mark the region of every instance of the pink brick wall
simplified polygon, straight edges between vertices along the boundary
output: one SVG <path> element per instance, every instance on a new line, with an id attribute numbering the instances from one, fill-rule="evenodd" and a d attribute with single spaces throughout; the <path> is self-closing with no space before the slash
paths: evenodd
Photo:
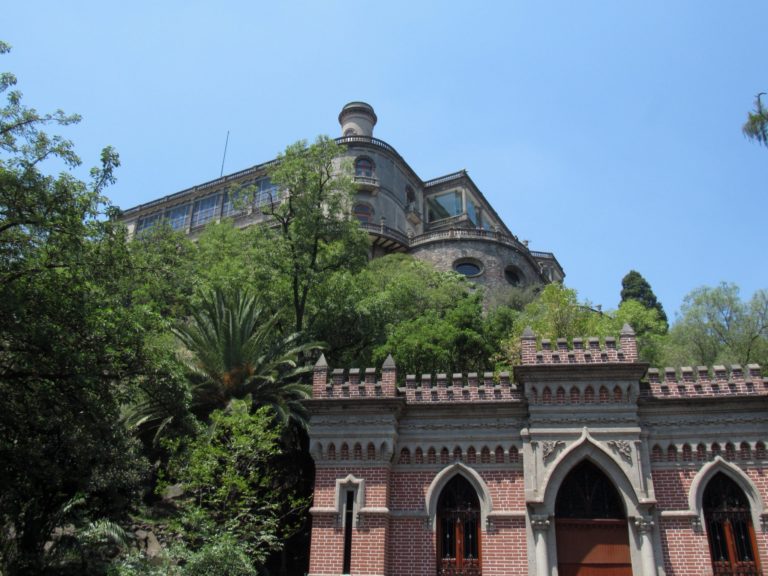
<path id="1" fill-rule="evenodd" d="M 481 543 L 481 553 L 483 574 L 502 576 L 525 576 L 528 572 L 527 550 L 525 526 L 525 520 L 521 518 L 497 519 L 493 521 L 493 530 L 484 533 Z"/>
<path id="2" fill-rule="evenodd" d="M 664 565 L 668 576 L 704 576 L 712 573 L 711 562 L 707 537 L 703 528 L 700 532 L 694 531 L 691 519 L 662 518 L 660 529 Z M 659 511 L 689 511 L 689 495 L 692 483 L 701 466 L 696 467 L 657 469 L 652 470 L 653 482 Z M 745 472 L 759 492 L 764 502 L 768 501 L 768 470 L 761 466 L 750 466 Z M 759 557 L 764 569 L 768 556 L 768 534 L 758 525 L 753 527 L 755 531 Z"/>
<path id="3" fill-rule="evenodd" d="M 677 519 L 663 519 L 660 526 L 664 565 L 667 576 L 704 576 L 712 574 L 711 562 L 707 537 L 703 532 L 698 533 L 693 531 L 690 520 Z"/>

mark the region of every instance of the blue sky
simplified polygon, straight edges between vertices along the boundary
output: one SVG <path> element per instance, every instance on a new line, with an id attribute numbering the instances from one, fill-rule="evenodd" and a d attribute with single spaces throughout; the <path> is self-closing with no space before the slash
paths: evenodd
<path id="1" fill-rule="evenodd" d="M 86 166 L 96 164 L 101 146 L 114 145 L 123 159 L 118 182 L 107 194 L 123 209 L 219 176 L 226 133 L 230 135 L 225 174 L 265 161 L 297 139 L 338 134 L 337 114 L 351 99 L 369 101 L 380 118 L 374 134 L 395 146 L 424 180 L 465 168 L 514 233 L 537 250 L 554 251 L 567 273 L 566 284 L 594 303 L 613 308 L 618 304 L 621 278 L 632 268 L 646 276 L 671 317 L 691 288 L 726 281 L 738 283 L 745 298 L 768 285 L 764 223 L 768 206 L 768 150 L 745 139 L 739 131 L 758 91 L 768 91 L 767 1 L 497 2 L 362 1 L 208 2 L 185 0 L 116 2 L 33 0 L 4 4 L 2 38 L 14 47 L 0 62 L 0 69 L 15 72 L 27 104 L 44 111 L 59 108 L 83 115 L 83 123 L 63 132 L 74 140 Z"/>

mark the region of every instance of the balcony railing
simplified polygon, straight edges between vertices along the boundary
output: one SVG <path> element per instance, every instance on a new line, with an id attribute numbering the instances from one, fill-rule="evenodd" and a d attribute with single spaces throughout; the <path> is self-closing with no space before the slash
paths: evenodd
<path id="1" fill-rule="evenodd" d="M 379 184 L 378 179 L 374 177 L 362 176 L 355 175 L 353 178 L 354 183 L 361 189 L 370 190 L 374 190 L 378 188 Z"/>
<path id="2" fill-rule="evenodd" d="M 393 240 L 406 247 L 410 246 L 410 241 L 408 237 L 400 231 L 382 224 L 368 223 L 361 223 L 360 225 L 362 229 L 370 233 Z"/>
<path id="3" fill-rule="evenodd" d="M 343 136 L 335 139 L 336 143 L 349 145 L 356 144 L 370 144 L 384 149 L 399 156 L 396 150 L 390 145 L 384 141 L 373 137 L 358 135 L 353 135 L 349 136 Z"/>
<path id="4" fill-rule="evenodd" d="M 445 230 L 439 230 L 425 233 L 411 238 L 410 243 L 411 247 L 442 240 L 467 239 L 471 239 L 495 241 L 514 248 L 524 253 L 528 252 L 528 249 L 514 237 L 502 233 L 478 229 L 452 228 Z"/>
<path id="5" fill-rule="evenodd" d="M 457 179 L 461 178 L 466 176 L 466 170 L 460 170 L 460 171 L 450 174 L 435 178 L 424 182 L 424 186 L 427 187 L 437 186 L 437 185 Z"/>

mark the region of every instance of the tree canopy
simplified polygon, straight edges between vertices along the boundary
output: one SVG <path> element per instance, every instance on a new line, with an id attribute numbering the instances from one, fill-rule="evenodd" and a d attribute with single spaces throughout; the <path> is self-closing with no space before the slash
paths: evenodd
<path id="1" fill-rule="evenodd" d="M 666 356 L 670 365 L 692 364 L 711 365 L 718 363 L 761 364 L 764 370 L 768 365 L 768 290 L 759 290 L 746 302 L 741 299 L 739 289 L 735 284 L 723 283 L 715 287 L 704 287 L 693 290 L 684 299 L 678 321 L 672 327 Z"/>
<path id="2" fill-rule="evenodd" d="M 662 305 L 658 300 L 650 285 L 644 277 L 638 271 L 632 270 L 622 279 L 621 302 L 623 303 L 629 300 L 634 300 L 639 302 L 649 309 L 653 308 L 657 310 L 659 319 L 666 324 L 668 323 L 667 317 Z"/>
<path id="3" fill-rule="evenodd" d="M 755 96 L 754 110 L 749 112 L 747 120 L 743 126 L 742 131 L 746 137 L 755 141 L 765 146 L 768 146 L 768 110 L 763 105 L 761 99 L 765 94 L 763 91 Z"/>
<path id="4" fill-rule="evenodd" d="M 6 104 L 0 111 L 0 318 L 0 470 L 0 571 L 10 575 L 41 574 L 52 567 L 45 545 L 54 530 L 86 510 L 115 515 L 134 499 L 146 468 L 135 441 L 119 425 L 120 388 L 116 384 L 136 371 L 142 362 L 140 318 L 142 311 L 124 307 L 122 278 L 128 273 L 126 239 L 123 228 L 107 218 L 112 212 L 101 192 L 114 179 L 113 170 L 120 164 L 116 152 L 105 147 L 100 168 L 93 169 L 91 182 L 83 182 L 66 173 L 51 177 L 40 170 L 44 160 L 57 157 L 71 167 L 79 163 L 70 141 L 44 133 L 45 125 L 68 125 L 79 119 L 60 112 L 44 115 L 22 104 L 20 91 L 9 91 Z M 3 74 L 0 91 L 6 92 L 16 81 L 12 75 Z M 2 43 L 0 53 L 9 49 Z"/>
<path id="5" fill-rule="evenodd" d="M 306 329 L 308 312 L 310 325 L 322 305 L 312 301 L 313 295 L 335 271 L 360 269 L 367 260 L 367 236 L 351 216 L 351 202 L 354 191 L 348 165 L 338 163 L 342 149 L 329 137 L 319 137 L 311 146 L 302 140 L 286 148 L 268 174 L 285 198 L 265 209 L 276 225 L 259 227 L 256 232 L 258 240 L 257 250 L 267 261 L 262 269 L 281 285 L 287 285 L 293 312 L 293 331 L 298 333 Z"/>

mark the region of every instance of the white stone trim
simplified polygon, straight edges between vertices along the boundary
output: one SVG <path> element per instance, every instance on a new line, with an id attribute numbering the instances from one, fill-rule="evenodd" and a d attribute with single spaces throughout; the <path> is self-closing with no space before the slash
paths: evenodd
<path id="1" fill-rule="evenodd" d="M 759 491 L 749 477 L 741 468 L 718 455 L 712 461 L 703 465 L 692 481 L 688 497 L 689 505 L 688 513 L 699 519 L 701 526 L 705 526 L 704 514 L 702 502 L 704 492 L 708 483 L 718 472 L 722 472 L 734 481 L 743 490 L 749 502 L 753 526 L 757 531 L 764 524 L 762 520 L 768 513 Z"/>
<path id="2" fill-rule="evenodd" d="M 585 427 L 579 440 L 575 442 L 562 451 L 551 465 L 542 483 L 542 489 L 539 493 L 539 498 L 532 501 L 542 503 L 547 514 L 554 515 L 557 495 L 563 481 L 571 469 L 583 460 L 588 460 L 600 468 L 613 483 L 621 495 L 627 517 L 640 516 L 644 513 L 640 508 L 642 503 L 637 490 L 627 475 L 622 464 L 615 455 L 610 453 L 590 435 L 589 431 Z"/>
<path id="3" fill-rule="evenodd" d="M 352 489 L 355 493 L 354 503 L 355 509 L 353 516 L 353 528 L 357 527 L 359 523 L 359 517 L 360 511 L 364 508 L 365 498 L 365 479 L 359 479 L 350 474 L 343 479 L 336 479 L 335 494 L 336 511 L 338 515 L 338 522 L 339 526 L 343 526 L 344 516 L 345 495 L 346 491 Z"/>
<path id="4" fill-rule="evenodd" d="M 432 530 L 436 530 L 436 518 L 438 499 L 445 485 L 457 474 L 466 478 L 476 491 L 480 505 L 481 519 L 481 529 L 485 529 L 488 516 L 492 511 L 492 503 L 489 489 L 478 472 L 472 468 L 460 462 L 456 462 L 446 466 L 435 476 L 426 493 L 426 508 L 429 524 Z"/>

